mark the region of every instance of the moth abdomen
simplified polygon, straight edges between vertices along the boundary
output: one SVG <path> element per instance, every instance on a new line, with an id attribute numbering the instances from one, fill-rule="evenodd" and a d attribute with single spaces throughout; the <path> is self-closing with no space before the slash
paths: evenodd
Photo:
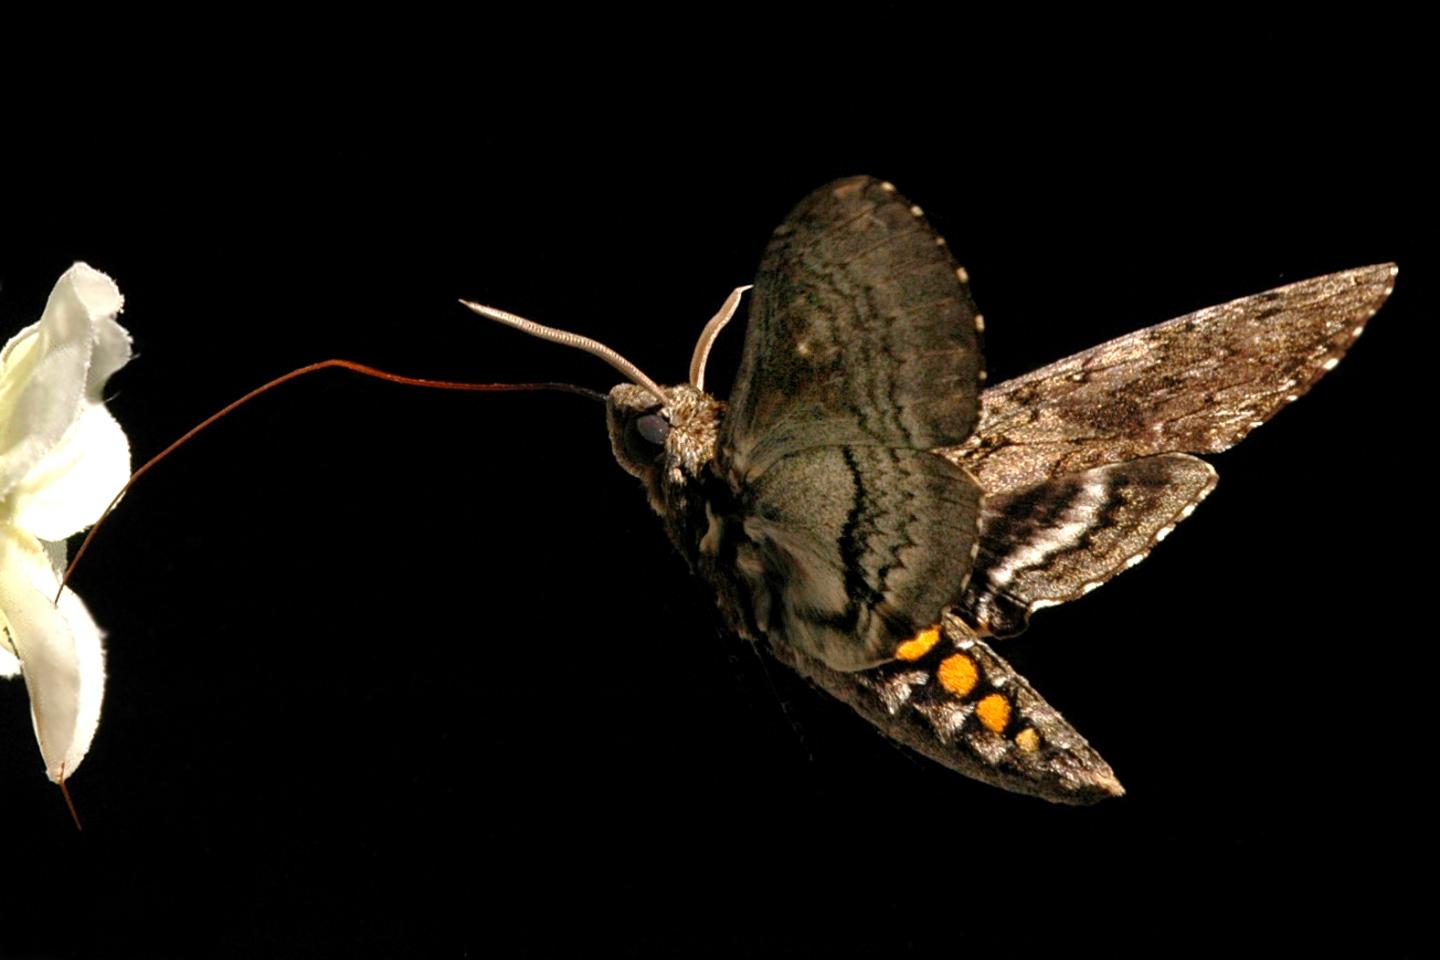
<path id="1" fill-rule="evenodd" d="M 1066 804 L 1086 804 L 1124 793 L 1112 770 L 1084 739 L 959 617 L 947 613 L 913 649 L 914 656 L 857 673 L 836 671 L 802 652 L 771 644 L 776 656 L 826 691 L 843 700 L 887 736 L 959 773 L 1006 789 Z"/>

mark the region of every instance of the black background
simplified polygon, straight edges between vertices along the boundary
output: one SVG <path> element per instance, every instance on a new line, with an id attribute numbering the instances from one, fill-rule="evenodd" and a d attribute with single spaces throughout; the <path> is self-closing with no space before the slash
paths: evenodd
<path id="1" fill-rule="evenodd" d="M 103 135 L 77 136 L 74 117 L 30 138 L 5 183 L 0 324 L 7 336 L 37 315 L 55 277 L 83 258 L 118 280 L 138 355 L 109 388 L 139 462 L 220 405 L 286 369 L 335 355 L 418 376 L 480 380 L 565 379 L 604 389 L 617 379 L 599 362 L 479 320 L 454 303 L 467 297 L 606 340 L 663 383 L 682 378 L 697 331 L 732 287 L 749 281 L 770 231 L 799 197 L 834 177 L 865 171 L 891 180 L 926 211 L 968 269 L 985 316 L 992 383 L 1169 316 L 1321 273 L 1393 259 L 1402 265 L 1395 295 L 1341 365 L 1301 402 L 1217 460 L 1220 488 L 1147 562 L 1082 602 L 1047 612 L 1003 651 L 1112 763 L 1130 795 L 1089 809 L 1065 809 L 985 788 L 912 756 L 716 627 L 709 599 L 668 545 L 634 482 L 612 463 L 599 406 L 571 396 L 426 393 L 329 371 L 284 387 L 212 429 L 143 482 L 110 521 L 75 582 L 109 637 L 109 688 L 98 738 L 72 785 L 86 828 L 78 834 L 39 764 L 21 682 L 0 686 L 6 745 L 0 756 L 11 880 L 0 897 L 0 956 L 479 956 L 617 947 L 631 953 L 906 952 L 1087 947 L 1142 951 L 1363 938 L 1389 955 L 1415 944 L 1424 888 L 1406 875 L 1434 851 L 1423 773 L 1431 758 L 1429 638 L 1418 581 L 1433 524 L 1429 518 L 1435 187 L 1408 108 L 1369 89 L 1342 94 L 1314 78 L 1218 97 L 1199 89 L 1140 103 L 1143 75 L 1032 99 L 1001 77 L 906 112 L 884 98 L 809 113 L 824 76 L 790 87 L 782 117 L 706 100 L 647 108 L 640 91 L 507 120 L 482 103 L 368 86 L 345 108 L 319 93 L 271 110 L 238 89 L 210 112 L 108 117 Z M 727 390 L 742 336 L 737 327 L 712 358 L 712 386 Z"/>

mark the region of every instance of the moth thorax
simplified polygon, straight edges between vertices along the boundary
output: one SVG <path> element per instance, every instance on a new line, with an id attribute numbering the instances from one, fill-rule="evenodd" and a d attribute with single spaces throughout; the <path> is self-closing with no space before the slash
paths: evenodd
<path id="1" fill-rule="evenodd" d="M 671 403 L 668 409 L 671 427 L 667 442 L 667 463 L 672 473 L 672 482 L 682 482 L 686 478 L 698 477 L 702 469 L 714 459 L 720 422 L 723 417 L 725 407 L 724 403 L 689 385 L 678 385 L 669 389 Z"/>

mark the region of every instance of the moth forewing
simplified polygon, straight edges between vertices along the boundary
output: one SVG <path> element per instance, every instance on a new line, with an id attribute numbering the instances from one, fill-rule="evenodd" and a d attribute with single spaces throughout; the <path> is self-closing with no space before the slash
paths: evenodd
<path id="1" fill-rule="evenodd" d="M 1231 446 L 1300 396 L 1337 364 L 1393 290 L 1397 266 L 1386 263 L 1326 275 L 1211 307 L 1123 336 L 985 390 L 981 396 L 981 418 L 973 435 L 945 455 L 970 467 L 988 496 L 1011 492 L 1057 476 L 1162 453 L 1218 453 Z"/>

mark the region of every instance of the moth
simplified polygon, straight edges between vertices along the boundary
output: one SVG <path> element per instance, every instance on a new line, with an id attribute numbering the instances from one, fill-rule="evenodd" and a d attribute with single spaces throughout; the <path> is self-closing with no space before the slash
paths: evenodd
<path id="1" fill-rule="evenodd" d="M 1119 338 L 1004 383 L 983 390 L 982 319 L 970 295 L 967 274 L 921 212 L 885 181 L 858 176 L 826 185 L 802 200 L 775 231 L 758 270 L 739 370 L 728 402 L 703 391 L 710 345 L 737 309 L 744 287 L 732 293 L 694 347 L 688 383 L 662 387 L 604 345 L 477 304 L 466 304 L 487 317 L 600 355 L 628 377 L 606 399 L 609 435 L 617 462 L 640 481 L 674 545 L 711 588 L 727 626 L 844 702 L 890 737 L 968 777 L 1050 801 L 1081 805 L 1124 793 L 1109 764 L 997 651 L 995 643 L 1024 631 L 1034 611 L 1078 598 L 1144 559 L 1216 486 L 1216 470 L 1194 454 L 1222 452 L 1301 395 L 1334 366 L 1392 291 L 1397 268 L 1388 263 L 1331 274 L 1209 308 Z"/>

